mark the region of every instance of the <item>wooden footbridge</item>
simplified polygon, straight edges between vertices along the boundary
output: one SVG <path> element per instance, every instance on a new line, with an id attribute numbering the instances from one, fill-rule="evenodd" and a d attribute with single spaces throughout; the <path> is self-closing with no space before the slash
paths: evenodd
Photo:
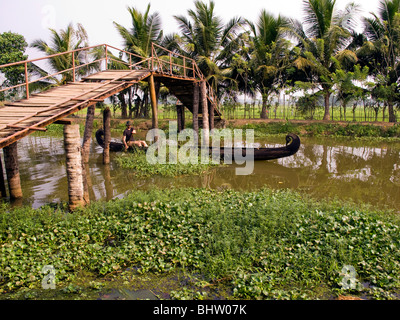
<path id="1" fill-rule="evenodd" d="M 152 120 L 153 128 L 158 128 L 158 116 L 157 89 L 161 83 L 169 89 L 170 93 L 176 96 L 182 103 L 183 107 L 177 105 L 178 125 L 184 123 L 183 110 L 184 106 L 193 113 L 194 128 L 198 130 L 199 125 L 206 129 L 214 128 L 214 122 L 222 118 L 215 95 L 194 60 L 172 52 L 152 43 L 152 53 L 150 57 L 142 57 L 109 45 L 104 44 L 46 56 L 41 58 L 13 63 L 0 66 L 0 72 L 12 67 L 18 67 L 25 70 L 25 81 L 20 84 L 6 88 L 0 88 L 0 93 L 13 91 L 25 92 L 25 99 L 11 102 L 7 101 L 0 108 L 0 149 L 4 149 L 5 164 L 11 199 L 21 197 L 17 157 L 17 141 L 36 131 L 46 131 L 46 126 L 53 123 L 68 124 L 72 123 L 67 117 L 83 109 L 87 108 L 140 82 L 147 81 L 149 85 L 152 110 Z M 60 59 L 68 61 L 69 67 L 56 73 L 30 80 L 29 71 L 32 64 L 41 60 Z M 62 75 L 67 73 L 71 81 L 66 84 L 54 87 L 48 90 L 40 92 L 32 92 L 33 83 Z M 5 195 L 2 164 L 0 159 L 0 194 Z M 112 54 L 111 50 L 117 50 L 119 58 Z M 90 62 L 81 62 L 89 57 L 94 57 Z M 18 187 L 10 187 L 15 182 Z M 98 70 L 91 73 L 85 70 Z M 103 52 L 100 58 L 98 52 Z M 97 55 L 92 54 L 97 51 Z M 64 140 L 66 135 L 64 130 Z"/>
<path id="2" fill-rule="evenodd" d="M 61 122 L 68 116 L 120 92 L 141 81 L 150 81 L 150 93 L 154 87 L 153 82 L 159 82 L 165 85 L 183 104 L 190 111 L 201 118 L 205 111 L 204 107 L 193 111 L 194 91 L 195 84 L 203 83 L 207 86 L 207 109 L 211 128 L 214 120 L 222 119 L 215 96 L 206 82 L 195 61 L 153 44 L 152 49 L 152 56 L 148 58 L 138 56 L 129 52 L 107 45 L 85 48 L 35 59 L 0 66 L 0 73 L 3 68 L 22 65 L 25 67 L 25 83 L 12 87 L 1 89 L 0 92 L 18 88 L 25 88 L 26 99 L 14 102 L 5 102 L 4 106 L 0 107 L 0 150 L 37 130 L 46 130 L 45 127 L 55 122 Z M 45 77 L 29 81 L 28 66 L 36 61 L 60 57 L 70 56 L 71 68 L 56 73 Z M 29 88 L 33 83 L 65 72 L 73 73 L 72 82 L 42 92 L 31 94 Z M 104 47 L 104 57 L 95 61 L 85 64 L 77 65 L 77 55 L 100 47 Z M 79 69 L 86 67 L 91 64 L 105 65 L 105 70 L 84 76 L 77 82 L 77 74 Z M 110 48 L 126 55 L 128 62 L 118 60 L 108 52 Z M 157 108 L 157 103 L 152 95 L 153 120 L 158 115 Z M 123 69 L 108 69 L 112 66 L 118 66 Z M 135 63 L 131 61 L 140 61 Z"/>

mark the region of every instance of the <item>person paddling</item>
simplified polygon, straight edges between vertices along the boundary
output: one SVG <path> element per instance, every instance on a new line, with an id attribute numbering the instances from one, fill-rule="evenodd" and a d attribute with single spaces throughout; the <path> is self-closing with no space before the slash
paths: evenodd
<path id="1" fill-rule="evenodd" d="M 130 147 L 134 145 L 138 146 L 139 147 L 143 147 L 147 148 L 148 146 L 146 142 L 142 140 L 138 140 L 134 139 L 133 134 L 137 133 L 136 132 L 136 131 L 133 127 L 131 122 L 129 121 L 127 121 L 126 126 L 126 128 L 123 133 L 123 137 L 122 141 L 125 147 L 125 151 Z"/>

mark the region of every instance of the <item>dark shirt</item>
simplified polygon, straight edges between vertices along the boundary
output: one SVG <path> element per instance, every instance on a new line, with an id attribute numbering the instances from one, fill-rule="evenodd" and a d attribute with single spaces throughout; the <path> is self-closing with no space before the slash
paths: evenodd
<path id="1" fill-rule="evenodd" d="M 133 137 L 133 133 L 134 129 L 132 126 L 132 128 L 128 128 L 124 130 L 123 134 L 124 138 L 125 136 L 126 138 L 125 142 L 134 141 Z"/>

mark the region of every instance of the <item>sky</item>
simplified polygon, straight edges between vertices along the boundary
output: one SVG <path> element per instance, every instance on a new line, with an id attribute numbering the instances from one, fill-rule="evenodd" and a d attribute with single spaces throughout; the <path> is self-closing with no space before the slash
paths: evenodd
<path id="1" fill-rule="evenodd" d="M 123 42 L 113 23 L 113 20 L 128 28 L 132 26 L 127 7 L 134 7 L 144 12 L 149 2 L 151 6 L 151 13 L 158 12 L 161 16 L 164 33 L 167 34 L 179 31 L 173 15 L 182 15 L 187 16 L 187 9 L 194 9 L 194 0 L 115 0 L 110 1 L 100 0 L 0 0 L 0 33 L 11 31 L 23 35 L 29 44 L 38 39 L 49 41 L 50 33 L 48 29 L 53 28 L 57 30 L 64 29 L 70 22 L 81 23 L 88 33 L 90 46 L 106 43 L 119 48 L 123 48 Z M 240 16 L 255 22 L 262 8 L 275 15 L 279 14 L 302 21 L 303 5 L 303 0 L 214 0 L 216 14 L 222 18 L 224 22 L 228 22 L 232 17 Z M 353 2 L 360 4 L 362 10 L 361 15 L 368 16 L 371 11 L 376 13 L 380 0 L 353 0 Z M 38 51 L 29 47 L 26 52 L 30 59 L 38 57 Z M 343 9 L 351 0 L 336 0 L 338 10 Z"/>

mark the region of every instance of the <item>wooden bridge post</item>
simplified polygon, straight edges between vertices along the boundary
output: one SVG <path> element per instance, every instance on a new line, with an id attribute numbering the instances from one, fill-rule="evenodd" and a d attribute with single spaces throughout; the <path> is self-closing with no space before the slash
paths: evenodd
<path id="1" fill-rule="evenodd" d="M 185 109 L 184 105 L 177 105 L 177 117 L 178 129 L 178 133 L 185 129 Z"/>
<path id="2" fill-rule="evenodd" d="M 156 129 L 155 132 L 154 141 L 158 141 L 159 140 L 158 125 L 158 108 L 157 95 L 155 83 L 153 74 L 151 74 L 149 78 L 150 95 L 152 108 L 152 129 Z"/>
<path id="3" fill-rule="evenodd" d="M 87 180 L 88 174 L 87 175 L 90 152 L 90 146 L 92 135 L 93 129 L 93 125 L 95 110 L 95 105 L 92 105 L 87 108 L 87 113 L 85 127 L 84 135 L 82 145 L 82 168 L 84 191 L 84 199 L 86 204 L 90 204 L 90 201 L 88 179 Z"/>
<path id="4" fill-rule="evenodd" d="M 214 129 L 214 104 L 211 102 L 209 105 L 209 129 L 212 130 Z"/>
<path id="5" fill-rule="evenodd" d="M 156 90 L 155 86 L 154 77 L 152 73 L 149 78 L 150 91 L 150 95 L 152 108 L 152 128 L 154 129 L 158 129 L 158 108 Z"/>
<path id="6" fill-rule="evenodd" d="M 86 119 L 85 128 L 82 146 L 82 156 L 84 164 L 89 162 L 90 149 L 90 145 L 93 131 L 93 125 L 95 110 L 95 105 L 92 105 L 87 108 L 87 114 Z"/>
<path id="7" fill-rule="evenodd" d="M 196 144 L 198 143 L 199 127 L 198 119 L 199 103 L 199 86 L 198 82 L 196 82 L 194 83 L 193 94 L 193 129 L 196 133 Z"/>
<path id="8" fill-rule="evenodd" d="M 181 105 L 176 105 L 177 122 L 177 131 L 178 133 L 182 131 L 181 113 L 182 111 Z"/>
<path id="9" fill-rule="evenodd" d="M 16 142 L 4 148 L 3 147 L 5 166 L 8 183 L 10 198 L 13 199 L 17 199 L 22 198 L 23 194 L 22 193 L 21 183 L 20 178 L 18 160 L 18 151 L 17 142 Z"/>
<path id="10" fill-rule="evenodd" d="M 66 156 L 66 167 L 68 183 L 69 209 L 72 211 L 80 206 L 84 206 L 85 202 L 84 199 L 84 192 L 82 168 L 81 143 L 80 139 L 79 124 L 73 125 L 64 125 L 64 145 Z"/>
<path id="11" fill-rule="evenodd" d="M 103 159 L 103 164 L 109 164 L 110 162 L 110 154 L 109 150 L 111 138 L 110 121 L 111 123 L 111 111 L 109 107 L 107 107 L 103 112 L 103 122 L 104 138 Z"/>
<path id="12" fill-rule="evenodd" d="M 4 176 L 3 166 L 1 158 L 1 154 L 0 157 L 0 197 L 5 198 L 7 196 L 5 183 Z"/>
<path id="13" fill-rule="evenodd" d="M 205 80 L 200 83 L 200 98 L 202 110 L 202 114 L 203 134 L 203 142 L 207 147 L 209 144 L 209 125 L 208 108 L 207 93 L 207 89 Z"/>

